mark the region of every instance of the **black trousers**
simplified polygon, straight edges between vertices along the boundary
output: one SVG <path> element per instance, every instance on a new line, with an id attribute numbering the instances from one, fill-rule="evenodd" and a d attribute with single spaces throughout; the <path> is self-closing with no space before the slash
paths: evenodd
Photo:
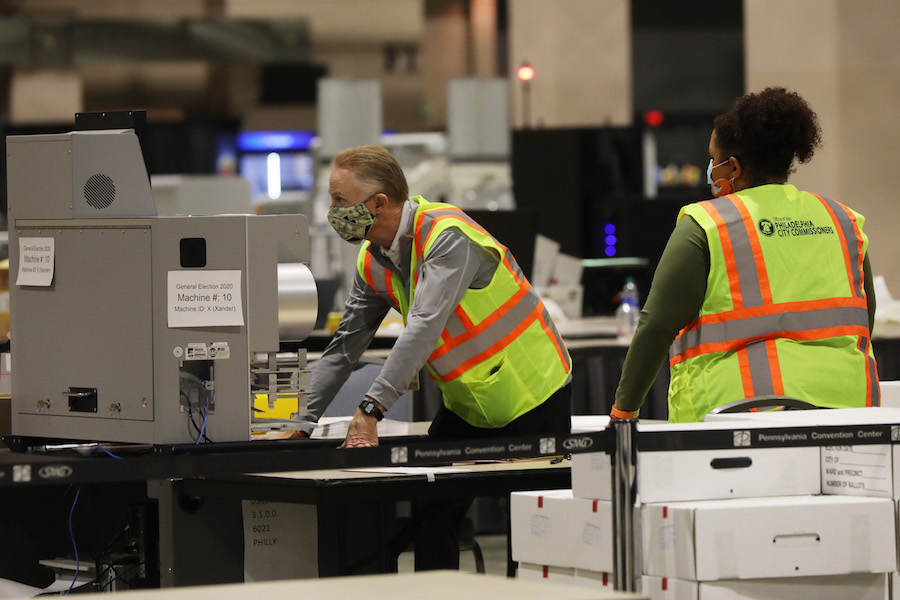
<path id="1" fill-rule="evenodd" d="M 459 570 L 459 534 L 460 524 L 474 498 L 458 499 L 437 499 L 418 502 L 413 505 L 415 556 L 415 571 L 445 569 Z M 502 428 L 494 429 L 478 428 L 469 424 L 442 405 L 429 430 L 429 437 L 434 440 L 461 440 L 546 434 L 567 435 L 571 429 L 571 386 L 566 384 L 543 403 Z"/>

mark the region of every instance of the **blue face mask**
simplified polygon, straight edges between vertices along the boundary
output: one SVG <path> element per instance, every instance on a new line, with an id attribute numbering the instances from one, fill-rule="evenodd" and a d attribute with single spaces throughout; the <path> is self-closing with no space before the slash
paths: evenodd
<path id="1" fill-rule="evenodd" d="M 707 184 L 712 185 L 715 183 L 712 179 L 712 170 L 729 162 L 727 159 L 713 166 L 713 159 L 710 159 L 707 171 Z"/>

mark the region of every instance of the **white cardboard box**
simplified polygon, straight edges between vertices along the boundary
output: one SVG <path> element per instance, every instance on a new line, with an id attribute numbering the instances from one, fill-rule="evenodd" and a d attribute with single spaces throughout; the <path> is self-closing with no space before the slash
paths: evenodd
<path id="1" fill-rule="evenodd" d="M 640 501 L 644 503 L 768 496 L 813 495 L 821 493 L 820 456 L 818 447 L 791 447 L 787 448 L 738 448 L 723 450 L 703 450 L 639 452 L 637 485 Z M 602 453 L 582 453 L 572 455 L 572 487 L 574 495 L 581 498 L 611 499 L 611 464 L 609 455 Z M 638 424 L 638 432 L 720 430 L 727 426 L 722 423 L 688 423 L 684 424 Z M 754 429 L 775 425 L 760 423 L 752 425 Z"/>
<path id="2" fill-rule="evenodd" d="M 641 593 L 653 600 L 802 600 L 883 600 L 888 597 L 888 575 L 879 573 L 860 573 L 848 575 L 767 579 L 733 580 L 710 582 L 700 582 L 643 575 Z"/>
<path id="3" fill-rule="evenodd" d="M 888 499 L 842 496 L 810 496 L 740 499 L 645 505 L 641 507 L 642 547 L 644 574 L 698 581 L 831 575 L 865 572 L 885 573 L 897 570 L 894 502 Z"/>
<path id="4" fill-rule="evenodd" d="M 747 422 L 770 426 L 811 425 L 859 425 L 863 424 L 900 423 L 900 408 L 892 407 L 862 407 L 860 408 L 825 409 L 770 411 L 748 412 L 708 415 L 704 419 L 704 423 L 721 425 L 730 422 L 740 422 L 743 428 Z"/>
<path id="5" fill-rule="evenodd" d="M 781 427 L 810 426 L 898 425 L 890 435 L 875 435 L 881 432 L 866 431 L 855 436 L 886 443 L 870 444 L 840 445 L 849 435 L 849 431 L 834 432 L 834 446 L 821 446 L 821 467 L 822 493 L 831 494 L 900 498 L 900 446 L 892 445 L 891 440 L 900 439 L 900 408 L 875 407 L 870 408 L 828 409 L 750 413 L 738 413 L 731 418 L 740 418 L 742 423 L 751 422 L 755 424 L 767 423 Z"/>
<path id="6" fill-rule="evenodd" d="M 534 564 L 585 569 L 598 572 L 613 571 L 612 507 L 610 502 L 574 498 L 570 489 L 541 491 L 515 492 L 510 495 L 511 545 L 513 560 Z"/>
<path id="7" fill-rule="evenodd" d="M 614 591 L 615 581 L 612 572 L 596 572 L 588 570 L 559 567 L 526 563 L 519 563 L 517 571 L 517 578 L 528 580 L 538 580 L 551 581 L 555 583 L 570 584 L 593 589 L 602 589 L 606 591 Z"/>
<path id="8" fill-rule="evenodd" d="M 548 565 L 538 565 L 530 563 L 519 563 L 519 567 L 516 571 L 516 578 L 525 579 L 551 581 L 558 583 L 572 584 L 595 589 L 599 588 L 605 591 L 614 589 L 616 584 L 612 573 L 592 571 L 584 569 L 575 569 L 563 567 L 552 567 Z"/>
<path id="9" fill-rule="evenodd" d="M 609 415 L 572 415 L 572 424 L 571 430 L 573 434 L 580 433 L 602 431 L 607 427 L 609 420 Z"/>
<path id="10" fill-rule="evenodd" d="M 599 572 L 586 569 L 575 568 L 575 583 L 582 584 L 588 587 L 599 588 L 603 588 L 612 590 L 615 586 L 615 580 L 613 572 Z"/>
<path id="11" fill-rule="evenodd" d="M 880 381 L 881 402 L 881 406 L 891 408 L 900 408 L 900 381 Z"/>
<path id="12" fill-rule="evenodd" d="M 885 439 L 885 444 L 868 444 L 821 446 L 822 493 L 831 494 L 900 498 L 900 446 L 890 444 L 891 439 Z M 830 409 L 783 412 L 779 418 L 780 422 L 789 425 L 877 425 L 881 424 L 900 425 L 900 408 L 872 408 Z M 891 434 L 892 439 L 900 434 L 900 426 Z"/>
<path id="13" fill-rule="evenodd" d="M 517 578 L 525 580 L 539 580 L 552 581 L 556 583 L 575 584 L 575 568 L 569 568 L 520 562 L 517 569 Z"/>

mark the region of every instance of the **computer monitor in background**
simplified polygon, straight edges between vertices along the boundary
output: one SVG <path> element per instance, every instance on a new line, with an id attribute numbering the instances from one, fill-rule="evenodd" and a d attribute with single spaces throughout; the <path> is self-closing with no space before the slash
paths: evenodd
<path id="1" fill-rule="evenodd" d="M 238 153 L 237 168 L 239 174 L 250 182 L 252 200 L 258 204 L 276 203 L 280 201 L 289 202 L 297 200 L 296 196 L 306 196 L 312 193 L 315 183 L 315 165 L 310 150 L 310 145 L 315 133 L 308 131 L 245 131 L 238 134 L 236 147 Z"/>
<path id="2" fill-rule="evenodd" d="M 510 250 L 526 276 L 531 278 L 533 269 L 535 242 L 538 229 L 538 218 L 537 211 L 530 209 L 518 209 L 510 211 L 469 210 L 465 212 L 484 228 L 496 239 Z"/>

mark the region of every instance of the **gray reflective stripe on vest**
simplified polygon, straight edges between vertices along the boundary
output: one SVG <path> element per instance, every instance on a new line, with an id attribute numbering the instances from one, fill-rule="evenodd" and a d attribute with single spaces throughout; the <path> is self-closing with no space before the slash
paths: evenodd
<path id="1" fill-rule="evenodd" d="M 461 365 L 502 340 L 511 334 L 523 321 L 527 319 L 538 305 L 539 299 L 532 289 L 495 322 L 472 338 L 451 349 L 446 354 L 428 362 L 438 374 L 444 375 L 456 369 Z"/>
<path id="2" fill-rule="evenodd" d="M 753 394 L 756 396 L 774 394 L 774 388 L 773 379 L 768 357 L 765 340 L 761 340 L 748 344 L 746 347 L 751 374 L 751 378 L 753 387 Z"/>
<path id="3" fill-rule="evenodd" d="M 739 284 L 743 307 L 749 308 L 762 306 L 763 302 L 759 279 L 750 238 L 742 217 L 731 198 L 727 198 L 723 201 L 713 203 L 713 207 L 717 209 L 724 221 L 734 252 L 734 257 L 739 279 Z"/>
<path id="4" fill-rule="evenodd" d="M 875 358 L 868 353 L 870 341 L 866 336 L 861 339 L 860 350 L 865 356 L 868 363 L 868 367 L 867 371 L 870 377 L 871 395 L 871 404 L 873 407 L 880 406 L 880 390 Z"/>
<path id="5" fill-rule="evenodd" d="M 851 270 L 853 294 L 859 298 L 864 296 L 861 285 L 862 275 L 860 271 L 860 258 L 858 244 L 857 245 L 858 238 L 851 219 L 842 206 L 838 203 L 828 198 L 822 197 L 836 216 L 846 242 Z"/>
<path id="6" fill-rule="evenodd" d="M 461 320 L 454 311 L 450 315 L 445 326 L 447 333 L 452 337 L 457 337 L 465 333 L 468 330 Z"/>
<path id="7" fill-rule="evenodd" d="M 673 356 L 704 344 L 732 342 L 762 337 L 766 335 L 783 331 L 805 331 L 838 326 L 857 326 L 868 327 L 868 310 L 860 307 L 833 307 L 829 308 L 803 311 L 794 311 L 704 324 L 696 329 L 686 331 L 674 341 L 670 349 Z"/>

